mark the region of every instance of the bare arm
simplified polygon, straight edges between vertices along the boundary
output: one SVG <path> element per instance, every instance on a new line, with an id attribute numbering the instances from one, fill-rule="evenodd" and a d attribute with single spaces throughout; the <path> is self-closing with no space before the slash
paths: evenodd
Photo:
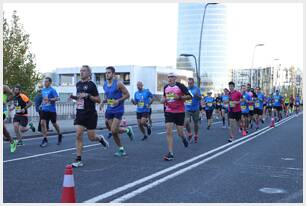
<path id="1" fill-rule="evenodd" d="M 117 101 L 121 102 L 129 98 L 130 96 L 130 95 L 127 89 L 123 84 L 122 82 L 118 82 L 118 89 L 122 92 L 123 96 L 119 99 Z"/>

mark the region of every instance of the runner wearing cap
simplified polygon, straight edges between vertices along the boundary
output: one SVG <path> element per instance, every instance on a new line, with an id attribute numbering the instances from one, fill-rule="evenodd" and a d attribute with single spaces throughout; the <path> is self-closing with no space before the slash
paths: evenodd
<path id="1" fill-rule="evenodd" d="M 186 86 L 176 81 L 177 77 L 174 73 L 168 73 L 168 84 L 164 88 L 163 96 L 161 101 L 165 106 L 165 121 L 167 138 L 168 148 L 168 153 L 164 156 L 164 160 L 169 161 L 174 159 L 173 148 L 173 127 L 175 123 L 178 135 L 180 136 L 183 143 L 185 147 L 188 147 L 188 142 L 185 136 L 184 132 L 184 128 L 185 110 L 184 101 L 187 100 L 192 99 L 192 97 L 188 90 Z"/>

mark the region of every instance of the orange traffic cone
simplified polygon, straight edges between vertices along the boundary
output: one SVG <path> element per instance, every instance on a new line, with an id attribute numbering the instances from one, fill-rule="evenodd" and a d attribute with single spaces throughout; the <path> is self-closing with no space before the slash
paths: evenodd
<path id="1" fill-rule="evenodd" d="M 67 165 L 65 171 L 64 179 L 63 184 L 62 194 L 61 201 L 63 203 L 76 203 L 75 190 L 74 178 L 72 169 L 72 165 Z"/>
<path id="2" fill-rule="evenodd" d="M 274 118 L 271 118 L 271 123 L 270 127 L 275 127 L 275 122 Z"/>

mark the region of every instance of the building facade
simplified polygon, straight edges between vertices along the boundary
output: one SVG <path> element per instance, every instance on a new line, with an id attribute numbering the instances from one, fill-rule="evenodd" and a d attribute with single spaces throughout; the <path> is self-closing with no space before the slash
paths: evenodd
<path id="1" fill-rule="evenodd" d="M 218 4 L 216 5 L 209 5 L 206 10 L 202 38 L 200 67 L 201 87 L 202 91 L 214 90 L 219 91 L 226 86 L 229 80 L 228 75 L 223 75 L 228 73 L 226 55 L 227 46 L 226 45 L 226 8 L 224 4 Z M 198 62 L 200 36 L 203 13 L 205 5 L 204 3 L 180 3 L 179 6 L 178 32 L 177 55 L 177 69 L 187 69 L 194 70 L 195 66 L 194 60 L 189 57 L 180 57 L 180 54 L 186 53 L 195 55 Z"/>
<path id="2" fill-rule="evenodd" d="M 122 81 L 127 88 L 132 98 L 134 93 L 137 91 L 137 82 L 142 81 L 144 85 L 144 88 L 148 88 L 153 94 L 158 95 L 163 95 L 163 88 L 168 82 L 167 74 L 171 72 L 176 73 L 178 77 L 178 81 L 186 85 L 187 87 L 187 78 L 192 77 L 192 71 L 184 70 L 179 70 L 169 67 L 145 66 L 140 66 L 128 65 L 126 66 L 115 66 L 116 72 L 116 78 Z M 52 75 L 54 77 L 53 82 L 53 87 L 58 91 L 61 101 L 67 101 L 68 97 L 72 94 L 76 93 L 75 85 L 80 79 L 80 67 L 72 67 L 70 68 L 57 68 Z M 103 98 L 104 95 L 103 86 L 105 79 L 105 67 L 101 66 L 96 67 L 92 67 L 92 79 L 97 85 L 99 94 Z"/>

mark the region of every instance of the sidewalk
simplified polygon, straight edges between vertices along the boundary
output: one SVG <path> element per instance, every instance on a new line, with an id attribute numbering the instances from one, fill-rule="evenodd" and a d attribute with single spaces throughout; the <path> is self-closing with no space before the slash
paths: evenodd
<path id="1" fill-rule="evenodd" d="M 71 119 L 67 120 L 58 120 L 57 122 L 63 134 L 66 134 L 75 132 L 75 128 L 73 124 L 74 123 L 74 119 Z M 33 121 L 33 123 L 36 129 L 36 132 L 34 133 L 30 130 L 23 134 L 23 138 L 27 138 L 40 137 L 43 135 L 39 132 L 37 132 L 38 122 L 39 121 Z M 133 125 L 137 124 L 136 114 L 135 113 L 133 114 L 129 113 L 129 114 L 124 116 L 128 124 L 129 125 Z M 156 122 L 163 121 L 164 119 L 164 113 L 158 112 L 160 113 L 156 113 L 152 114 L 151 119 L 152 117 L 152 122 Z M 105 118 L 100 113 L 99 116 L 97 128 L 97 130 L 101 130 L 106 128 L 105 125 Z M 16 137 L 12 123 L 6 123 L 7 128 L 11 136 L 15 138 Z M 51 122 L 50 122 L 49 126 L 52 131 L 48 133 L 49 137 L 51 135 L 56 135 L 56 132 Z"/>

